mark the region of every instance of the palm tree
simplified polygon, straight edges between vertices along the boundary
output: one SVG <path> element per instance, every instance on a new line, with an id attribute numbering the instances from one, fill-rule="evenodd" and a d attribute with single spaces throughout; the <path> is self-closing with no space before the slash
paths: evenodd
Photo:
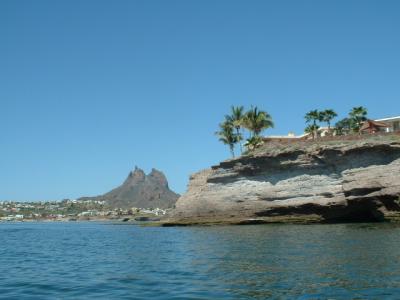
<path id="1" fill-rule="evenodd" d="M 336 123 L 335 126 L 336 135 L 345 135 L 349 133 L 351 129 L 351 120 L 348 118 L 344 118 Z"/>
<path id="2" fill-rule="evenodd" d="M 227 115 L 225 116 L 226 120 L 230 122 L 233 126 L 235 128 L 237 137 L 238 137 L 238 141 L 241 153 L 243 152 L 242 147 L 241 140 L 243 140 L 243 137 L 241 131 L 244 121 L 244 108 L 243 106 L 239 106 L 235 107 L 236 106 L 231 106 L 231 115 Z"/>
<path id="3" fill-rule="evenodd" d="M 363 122 L 367 120 L 367 110 L 365 107 L 359 106 L 361 107 L 355 107 L 350 111 L 349 116 L 352 122 L 352 129 L 357 132 L 359 131 L 361 127 Z"/>
<path id="4" fill-rule="evenodd" d="M 336 112 L 332 109 L 327 109 L 321 112 L 320 111 L 322 121 L 327 123 L 328 125 L 328 131 L 330 134 L 331 130 L 331 123 L 330 123 L 334 118 L 338 116 Z"/>
<path id="5" fill-rule="evenodd" d="M 316 137 L 318 132 L 319 126 L 317 126 L 317 121 L 321 121 L 320 122 L 324 119 L 322 119 L 323 116 L 321 112 L 317 110 L 311 110 L 305 115 L 306 123 L 310 123 L 312 120 L 312 127 L 310 126 L 306 127 L 308 128 L 312 128 L 316 131 L 312 134 L 313 139 Z"/>
<path id="6" fill-rule="evenodd" d="M 314 125 L 315 124 L 311 124 L 307 126 L 304 131 L 306 133 L 311 134 L 313 139 L 315 138 L 315 135 L 316 133 L 320 127 L 316 124 Z"/>
<path id="7" fill-rule="evenodd" d="M 260 133 L 264 130 L 269 128 L 273 128 L 274 126 L 272 119 L 272 117 L 267 112 L 258 110 L 258 108 L 252 106 L 250 110 L 246 112 L 243 122 L 243 126 L 249 130 L 252 134 L 250 138 L 255 136 L 259 136 Z"/>
<path id="8" fill-rule="evenodd" d="M 220 130 L 215 133 L 219 136 L 219 141 L 220 141 L 229 146 L 229 147 L 232 157 L 235 157 L 234 148 L 235 144 L 239 141 L 238 137 L 234 132 L 234 128 L 233 124 L 228 121 L 225 121 L 219 125 L 220 129 Z"/>
<path id="9" fill-rule="evenodd" d="M 322 121 L 322 115 L 320 111 L 316 110 L 310 110 L 305 116 L 306 122 L 308 123 L 312 121 L 313 123 L 313 125 L 317 125 L 316 122 L 318 121 Z"/>

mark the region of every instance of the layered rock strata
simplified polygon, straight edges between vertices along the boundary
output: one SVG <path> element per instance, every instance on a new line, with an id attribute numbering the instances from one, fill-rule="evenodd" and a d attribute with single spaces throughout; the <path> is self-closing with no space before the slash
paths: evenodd
<path id="1" fill-rule="evenodd" d="M 286 144 L 268 144 L 256 153 L 223 162 L 211 168 L 197 173 L 191 176 L 187 192 L 176 202 L 176 208 L 165 225 L 229 223 L 236 224 L 279 222 L 354 222 L 396 220 L 400 217 L 399 197 L 400 193 L 400 136 L 385 136 L 351 141 L 309 142 Z"/>

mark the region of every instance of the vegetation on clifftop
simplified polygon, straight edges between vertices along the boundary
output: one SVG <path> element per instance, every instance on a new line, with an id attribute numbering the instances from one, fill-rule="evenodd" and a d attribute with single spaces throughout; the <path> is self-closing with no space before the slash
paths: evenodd
<path id="1" fill-rule="evenodd" d="M 257 106 L 252 106 L 248 111 L 244 112 L 244 107 L 240 106 L 236 107 L 232 105 L 231 110 L 231 114 L 225 116 L 225 120 L 219 124 L 219 129 L 216 133 L 220 141 L 229 146 L 232 157 L 236 156 L 234 150 L 236 145 L 239 144 L 240 152 L 242 155 L 243 149 L 241 142 L 244 138 L 244 129 L 248 130 L 248 138 L 246 139 L 245 146 L 248 150 L 254 149 L 262 144 L 262 139 L 260 135 L 265 129 L 272 128 L 274 124 L 271 116 L 267 111 L 259 110 Z"/>
<path id="2" fill-rule="evenodd" d="M 263 145 L 264 141 L 260 133 L 269 128 L 273 128 L 274 124 L 271 116 L 268 112 L 261 110 L 256 106 L 252 107 L 246 111 L 243 106 L 232 106 L 230 114 L 226 115 L 223 122 L 219 124 L 219 130 L 215 133 L 221 142 L 228 146 L 232 157 L 235 157 L 235 147 L 239 145 L 240 154 L 247 153 L 256 149 Z M 321 111 L 316 109 L 308 112 L 304 116 L 307 126 L 303 132 L 310 135 L 313 140 L 317 139 L 320 134 L 320 124 L 325 123 L 328 129 L 324 129 L 324 134 L 328 136 L 340 136 L 352 134 L 358 134 L 362 125 L 367 119 L 367 109 L 362 106 L 357 107 L 353 107 L 349 113 L 348 116 L 336 122 L 335 126 L 331 127 L 332 121 L 339 115 L 332 109 L 326 109 Z M 245 151 L 244 153 L 242 141 L 244 141 Z M 247 131 L 247 137 L 244 136 Z"/>

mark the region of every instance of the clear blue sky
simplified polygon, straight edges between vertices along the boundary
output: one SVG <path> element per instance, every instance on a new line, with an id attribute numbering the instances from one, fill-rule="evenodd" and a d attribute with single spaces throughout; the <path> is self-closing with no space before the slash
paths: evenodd
<path id="1" fill-rule="evenodd" d="M 0 200 L 49 200 L 101 194 L 120 184 L 136 164 L 148 172 L 153 166 L 165 172 L 173 189 L 180 193 L 185 191 L 189 175 L 229 157 L 229 150 L 213 136 L 218 124 L 232 105 L 256 105 L 273 115 L 276 127 L 264 134 L 287 134 L 290 130 L 300 134 L 304 127 L 304 114 L 311 109 L 334 108 L 343 118 L 352 106 L 365 105 L 372 118 L 400 115 L 400 1 L 299 1 L 233 0 L 163 1 L 108 1 L 94 0 L 36 1 L 1 0 L 0 8 Z"/>

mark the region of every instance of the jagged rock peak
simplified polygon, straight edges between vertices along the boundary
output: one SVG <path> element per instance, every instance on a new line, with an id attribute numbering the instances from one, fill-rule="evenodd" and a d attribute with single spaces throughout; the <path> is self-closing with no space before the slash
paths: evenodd
<path id="1" fill-rule="evenodd" d="M 137 182 L 144 181 L 146 176 L 143 170 L 135 166 L 135 169 L 129 173 L 128 177 L 125 182 L 125 183 L 130 182 Z"/>
<path id="2" fill-rule="evenodd" d="M 148 176 L 154 179 L 155 180 L 160 184 L 166 187 L 168 187 L 168 182 L 166 177 L 163 172 L 160 171 L 154 168 L 152 168 L 152 169 Z"/>
<path id="3" fill-rule="evenodd" d="M 165 175 L 160 171 L 153 169 L 147 176 L 142 169 L 135 167 L 129 174 L 123 184 L 104 194 L 94 197 L 79 198 L 81 199 L 106 201 L 107 205 L 116 208 L 125 208 L 125 209 L 134 207 L 145 208 L 170 208 L 174 206 L 179 195 L 170 190 Z"/>

